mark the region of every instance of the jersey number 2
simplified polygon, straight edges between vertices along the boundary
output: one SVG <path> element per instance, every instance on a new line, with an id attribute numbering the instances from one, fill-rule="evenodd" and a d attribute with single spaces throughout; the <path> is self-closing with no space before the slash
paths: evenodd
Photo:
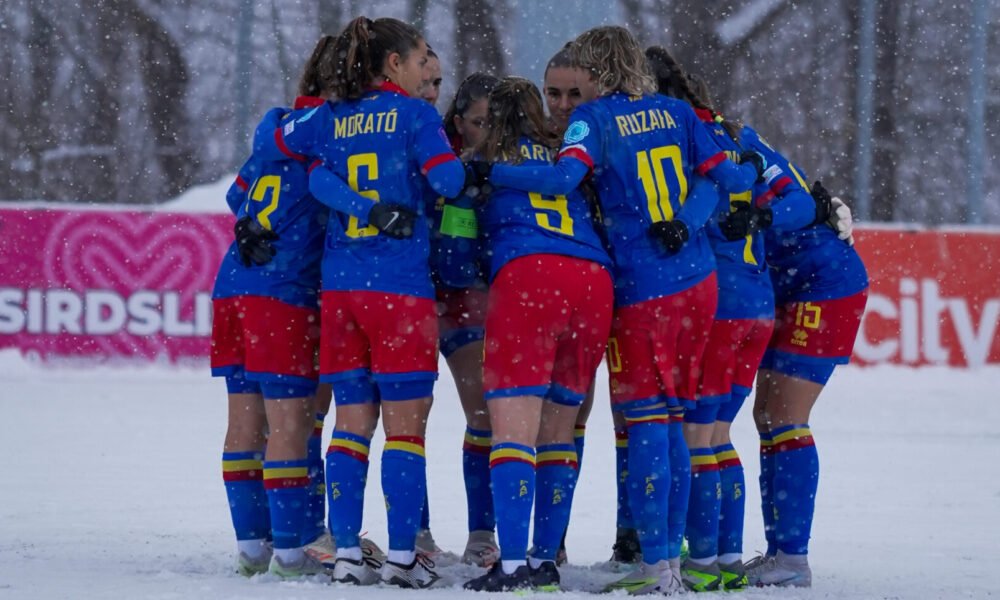
<path id="1" fill-rule="evenodd" d="M 281 180 L 280 176 L 274 175 L 267 175 L 259 178 L 255 183 L 254 187 L 250 196 L 253 201 L 260 202 L 268 201 L 267 205 L 257 213 L 256 217 L 259 223 L 267 230 L 272 230 L 272 225 L 270 219 L 270 215 L 277 209 L 279 201 L 281 186 Z"/>

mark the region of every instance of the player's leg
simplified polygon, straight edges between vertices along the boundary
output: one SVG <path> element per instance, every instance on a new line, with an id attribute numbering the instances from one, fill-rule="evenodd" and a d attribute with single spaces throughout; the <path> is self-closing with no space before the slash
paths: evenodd
<path id="1" fill-rule="evenodd" d="M 314 399 L 314 408 L 315 419 L 307 448 L 311 494 L 310 495 L 308 512 L 313 516 L 313 527 L 307 528 L 304 540 L 307 545 L 307 552 L 326 566 L 332 569 L 335 559 L 335 548 L 326 523 L 326 506 L 325 467 L 323 447 L 323 430 L 326 416 L 330 409 L 332 398 L 332 389 L 330 384 L 324 383 L 318 386 Z"/>

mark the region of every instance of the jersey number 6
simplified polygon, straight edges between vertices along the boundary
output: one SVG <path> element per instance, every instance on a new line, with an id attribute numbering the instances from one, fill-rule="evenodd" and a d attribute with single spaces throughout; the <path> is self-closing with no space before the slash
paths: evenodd
<path id="1" fill-rule="evenodd" d="M 366 168 L 369 182 L 379 179 L 378 156 L 374 153 L 363 153 L 349 156 L 347 161 L 348 173 L 348 186 L 360 195 L 378 202 L 380 198 L 377 190 L 359 190 L 359 172 L 362 167 Z M 350 216 L 345 233 L 349 238 L 360 238 L 378 235 L 379 231 L 376 227 L 369 225 L 363 228 L 359 228 L 359 219 L 354 216 Z"/>

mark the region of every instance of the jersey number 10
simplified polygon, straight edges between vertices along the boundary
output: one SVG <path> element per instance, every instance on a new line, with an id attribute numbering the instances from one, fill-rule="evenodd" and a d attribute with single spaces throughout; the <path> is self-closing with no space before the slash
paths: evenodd
<path id="1" fill-rule="evenodd" d="M 647 206 L 652 222 L 670 221 L 674 218 L 675 210 L 671 198 L 671 188 L 676 189 L 677 208 L 684 204 L 688 190 L 688 182 L 684 174 L 680 146 L 672 145 L 636 152 L 638 174 L 647 200 Z M 665 171 L 663 163 L 669 159 L 672 165 L 671 172 Z"/>

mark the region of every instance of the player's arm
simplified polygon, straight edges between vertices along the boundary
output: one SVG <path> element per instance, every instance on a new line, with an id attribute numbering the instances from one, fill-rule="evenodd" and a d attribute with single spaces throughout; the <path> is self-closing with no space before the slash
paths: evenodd
<path id="1" fill-rule="evenodd" d="M 563 146 L 554 165 L 526 166 L 495 164 L 488 178 L 496 186 L 549 195 L 566 195 L 573 191 L 593 172 L 595 165 L 594 157 L 601 157 L 603 150 L 603 140 L 599 123 L 588 106 L 580 106 L 571 115 L 569 126 L 564 136 Z"/>
<path id="2" fill-rule="evenodd" d="M 714 210 L 719 198 L 719 190 L 714 182 L 705 177 L 695 175 L 691 178 L 689 191 L 685 202 L 673 219 L 683 222 L 688 229 L 692 233 L 704 227 Z"/>
<path id="3" fill-rule="evenodd" d="M 333 209 L 351 216 L 357 217 L 361 220 L 367 221 L 369 213 L 377 201 L 362 196 L 349 187 L 345 181 L 317 160 L 310 168 L 309 175 L 309 191 L 320 202 Z"/>
<path id="4" fill-rule="evenodd" d="M 247 160 L 241 168 L 226 194 L 226 201 L 229 208 L 234 215 L 239 216 L 240 210 L 246 200 L 246 196 L 253 176 L 251 166 L 253 158 Z"/>
<path id="5" fill-rule="evenodd" d="M 254 155 L 263 160 L 284 160 L 291 159 L 301 162 L 306 162 L 310 156 L 314 155 L 318 133 L 332 117 L 328 105 L 324 104 L 311 110 L 298 118 L 293 119 L 290 112 L 284 108 L 276 108 L 269 110 L 255 130 L 253 144 Z"/>
<path id="6" fill-rule="evenodd" d="M 466 171 L 461 161 L 455 154 L 445 136 L 440 116 L 430 105 L 427 104 L 420 109 L 415 130 L 414 146 L 421 171 L 434 191 L 446 198 L 457 198 L 465 187 Z"/>
<path id="7" fill-rule="evenodd" d="M 737 164 L 728 159 L 724 151 L 714 142 L 708 129 L 697 117 L 691 108 L 686 105 L 679 109 L 684 112 L 683 118 L 689 123 L 691 134 L 691 154 L 696 174 L 712 179 L 722 191 L 729 193 L 741 193 L 750 190 L 760 174 L 757 167 L 749 163 Z"/>

